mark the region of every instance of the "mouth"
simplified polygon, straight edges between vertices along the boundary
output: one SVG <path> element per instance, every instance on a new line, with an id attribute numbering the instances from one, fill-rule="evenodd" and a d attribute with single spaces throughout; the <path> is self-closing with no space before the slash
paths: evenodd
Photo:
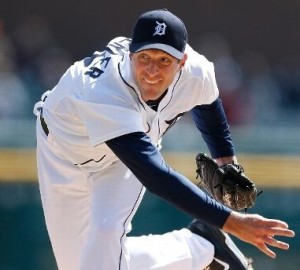
<path id="1" fill-rule="evenodd" d="M 149 84 L 153 85 L 158 83 L 162 80 L 158 79 L 154 80 L 150 80 L 146 78 L 143 78 L 144 81 L 148 84 Z"/>

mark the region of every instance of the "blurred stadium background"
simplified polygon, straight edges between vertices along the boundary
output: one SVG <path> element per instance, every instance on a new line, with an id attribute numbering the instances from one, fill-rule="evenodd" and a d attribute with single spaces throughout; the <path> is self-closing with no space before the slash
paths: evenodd
<path id="1" fill-rule="evenodd" d="M 221 94 L 231 126 L 239 158 L 249 176 L 256 180 L 259 189 L 263 191 L 256 205 L 248 211 L 286 220 L 295 231 L 300 235 L 300 49 L 300 4 L 299 0 L 274 1 L 223 1 L 191 1 L 154 0 L 150 1 L 99 1 L 91 0 L 74 2 L 69 0 L 41 2 L 36 0 L 29 0 L 22 2 L 2 1 L 0 11 L 0 270 L 56 270 L 55 265 L 43 218 L 35 168 L 35 120 L 31 109 L 44 91 L 53 87 L 66 68 L 74 61 L 82 58 L 103 47 L 112 38 L 119 35 L 129 36 L 137 15 L 148 9 L 166 7 L 180 16 L 186 23 L 189 33 L 189 43 L 215 63 L 216 74 Z M 163 151 L 166 158 L 174 168 L 195 180 L 195 155 L 200 151 L 207 151 L 198 131 L 193 126 L 190 116 L 186 115 L 166 134 Z M 134 229 L 131 234 L 160 233 L 186 225 L 191 219 L 153 195 L 147 193 L 144 201 L 134 220 Z M 300 258 L 300 241 L 297 235 L 290 243 L 290 252 L 278 252 L 278 258 L 274 260 L 268 258 L 253 247 L 241 242 L 237 242 L 247 255 L 253 257 L 255 269 L 284 270 L 299 270 Z"/>

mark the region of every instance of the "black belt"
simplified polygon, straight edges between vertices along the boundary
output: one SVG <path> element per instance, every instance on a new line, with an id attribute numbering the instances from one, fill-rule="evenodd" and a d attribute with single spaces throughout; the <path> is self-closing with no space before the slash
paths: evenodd
<path id="1" fill-rule="evenodd" d="M 49 133 L 48 127 L 43 117 L 41 115 L 40 118 L 41 125 L 45 134 L 46 134 L 47 137 Z"/>

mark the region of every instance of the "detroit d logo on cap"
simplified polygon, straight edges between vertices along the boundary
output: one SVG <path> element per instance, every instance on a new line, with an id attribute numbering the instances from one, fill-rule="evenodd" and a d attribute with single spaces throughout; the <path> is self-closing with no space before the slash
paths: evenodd
<path id="1" fill-rule="evenodd" d="M 155 27 L 155 31 L 153 35 L 153 36 L 156 35 L 165 35 L 165 31 L 167 26 L 166 25 L 165 23 L 160 23 L 157 21 L 156 20 L 157 26 Z"/>

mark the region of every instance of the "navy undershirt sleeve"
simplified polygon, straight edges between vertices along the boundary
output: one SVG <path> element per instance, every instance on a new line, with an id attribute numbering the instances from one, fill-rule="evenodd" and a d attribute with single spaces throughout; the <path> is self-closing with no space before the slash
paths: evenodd
<path id="1" fill-rule="evenodd" d="M 203 138 L 207 145 L 212 157 L 214 158 L 230 156 L 234 156 L 234 148 L 229 127 L 227 120 L 222 103 L 220 98 L 219 98 L 210 105 L 199 105 L 193 108 L 191 112 L 192 116 L 197 128 L 201 133 Z"/>
<path id="2" fill-rule="evenodd" d="M 191 216 L 205 221 L 220 228 L 223 226 L 231 211 L 231 210 L 213 200 L 188 179 L 168 166 L 157 148 L 150 142 L 150 138 L 144 133 L 140 132 L 136 132 L 115 138 L 106 142 L 108 146 L 116 155 L 133 173 L 144 186 L 151 192 L 159 196 Z"/>

